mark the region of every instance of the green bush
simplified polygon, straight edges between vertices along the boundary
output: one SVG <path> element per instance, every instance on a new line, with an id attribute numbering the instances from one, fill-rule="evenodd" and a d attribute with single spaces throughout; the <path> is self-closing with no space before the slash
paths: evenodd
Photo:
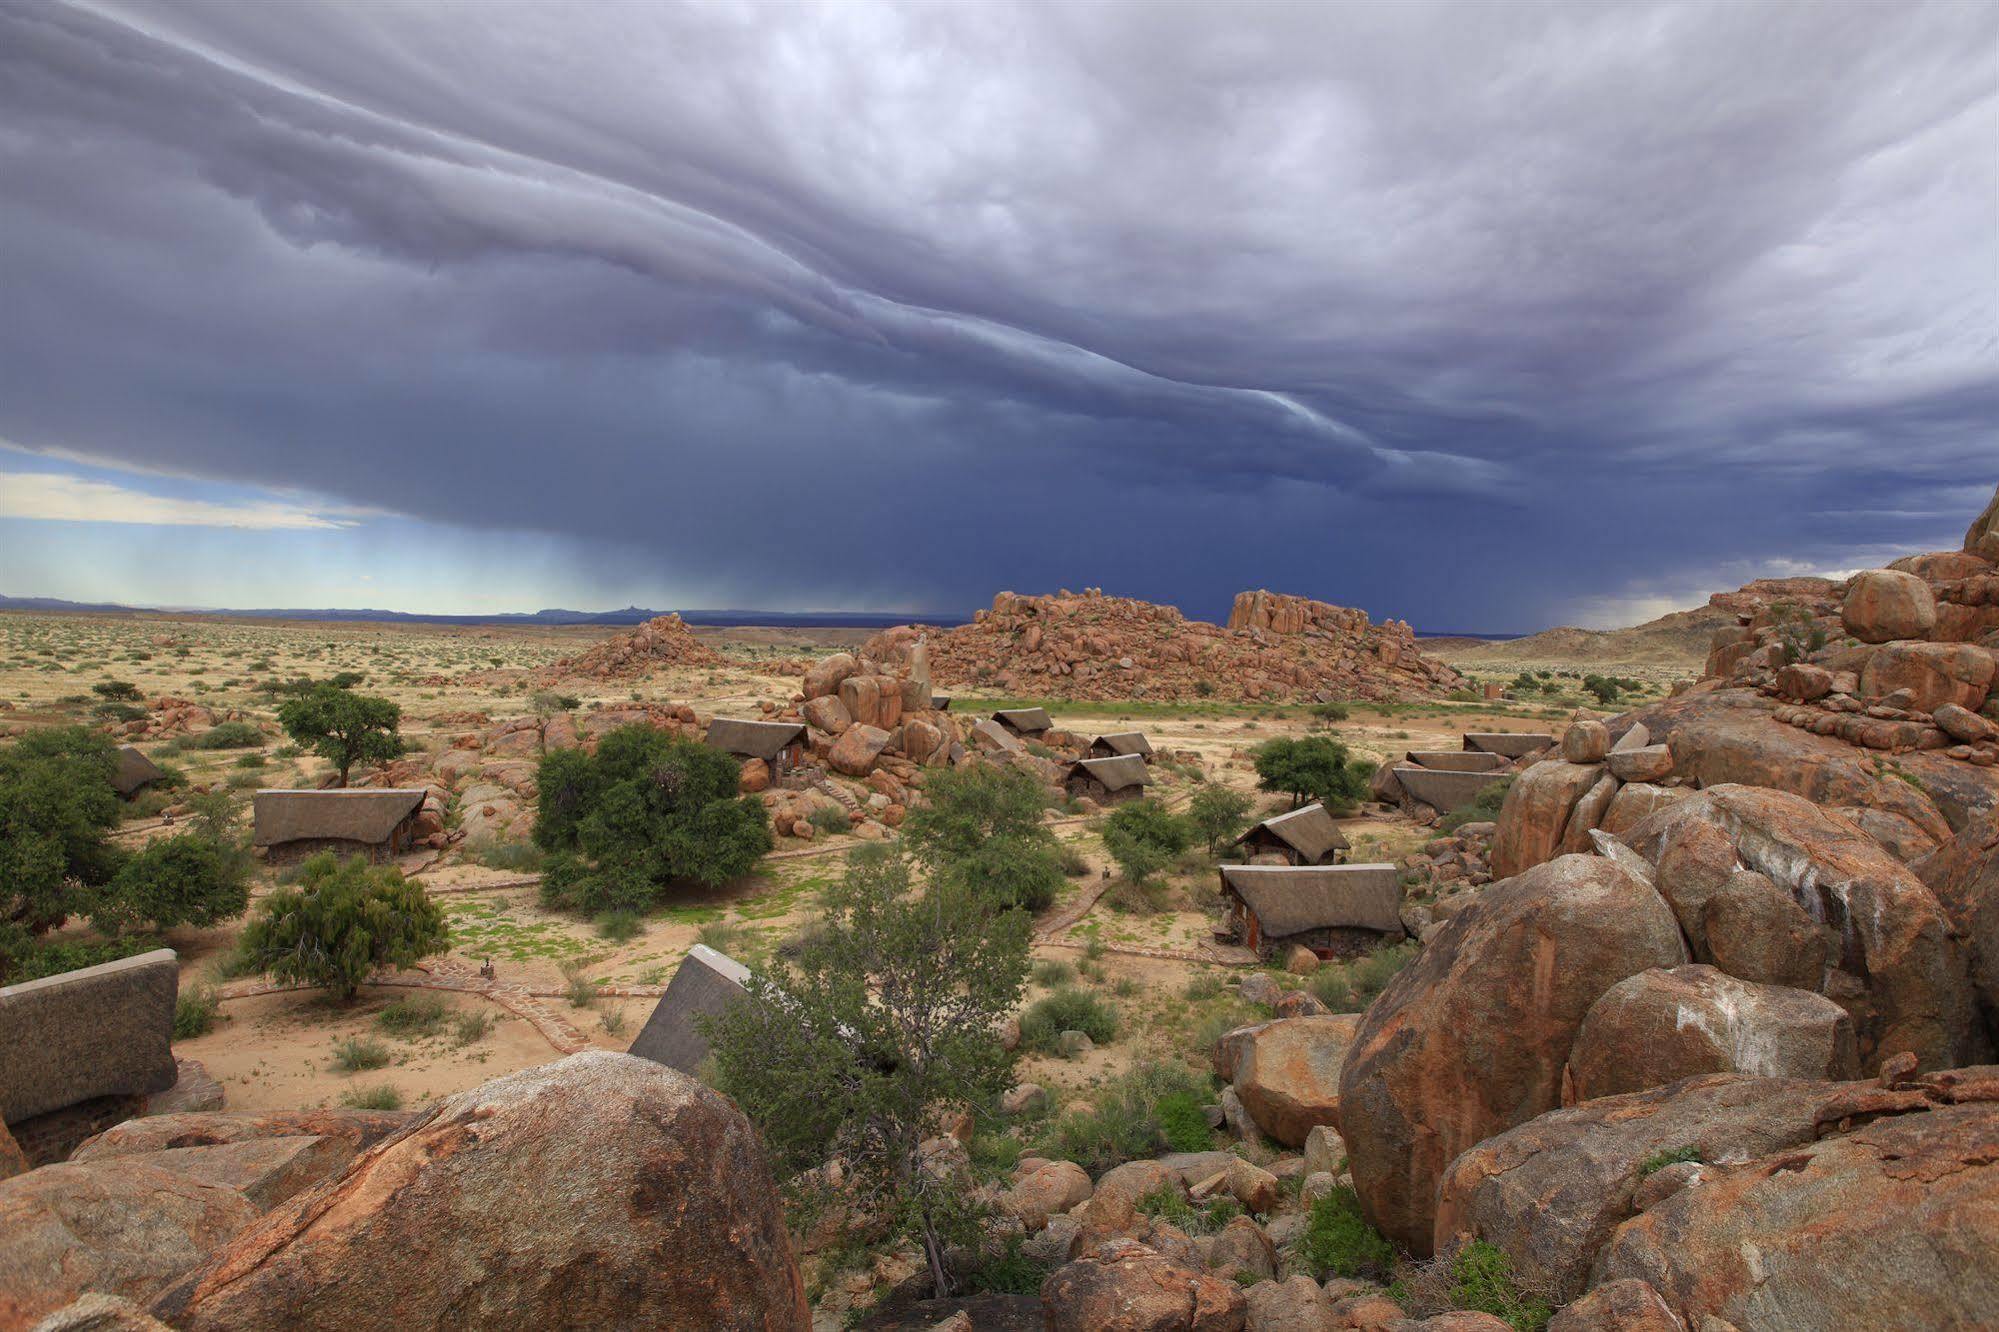
<path id="1" fill-rule="evenodd" d="M 374 866 L 356 857 L 344 862 L 324 852 L 302 864 L 298 885 L 280 887 L 259 902 L 239 941 L 238 956 L 246 971 L 267 971 L 278 980 L 324 985 L 337 1001 L 350 1001 L 374 969 L 407 965 L 448 948 L 449 930 L 442 912 L 418 883 L 405 879 L 393 866 Z"/>
<path id="2" fill-rule="evenodd" d="M 613 942 L 625 942 L 642 932 L 643 920 L 639 913 L 626 909 L 619 909 L 603 913 L 597 918 L 596 931 L 599 936 Z"/>
<path id="3" fill-rule="evenodd" d="M 1702 1159 L 1701 1150 L 1695 1146 L 1689 1145 L 1675 1149 L 1663 1150 L 1648 1157 L 1640 1164 L 1640 1177 L 1646 1177 L 1668 1166 L 1681 1163 L 1699 1163 Z"/>
<path id="4" fill-rule="evenodd" d="M 1481 1239 L 1465 1245 L 1452 1257 L 1449 1268 L 1452 1308 L 1492 1314 L 1518 1332 L 1542 1332 L 1553 1313 L 1548 1302 L 1521 1288 L 1506 1253 Z"/>
<path id="5" fill-rule="evenodd" d="M 1158 1118 L 1159 1103 L 1178 1093 L 1198 1097 L 1207 1093 L 1208 1082 L 1182 1065 L 1147 1061 L 1139 1063 L 1108 1083 L 1088 1106 L 1073 1109 L 1048 1123 L 1037 1142 L 1038 1154 L 1074 1161 L 1094 1177 L 1126 1161 L 1156 1156 L 1163 1146 L 1163 1130 Z"/>
<path id="6" fill-rule="evenodd" d="M 1334 1012 L 1361 1012 L 1418 953 L 1419 949 L 1415 942 L 1406 940 L 1351 961 L 1323 966 L 1308 981 L 1311 991 Z"/>
<path id="7" fill-rule="evenodd" d="M 159 938 L 143 935 L 130 935 L 114 940 L 81 940 L 41 941 L 10 935 L 0 927 L 0 971 L 11 985 L 93 966 L 154 950 L 162 946 Z"/>
<path id="8" fill-rule="evenodd" d="M 767 812 L 760 799 L 738 795 L 739 763 L 723 752 L 640 724 L 610 731 L 594 755 L 573 748 L 548 754 L 539 762 L 539 809 L 534 841 L 552 854 L 542 885 L 543 900 L 552 905 L 595 913 L 621 909 L 640 911 L 664 901 L 676 886 L 692 882 L 716 887 L 749 872 L 772 845 Z"/>
<path id="9" fill-rule="evenodd" d="M 197 734 L 187 737 L 182 744 L 185 748 L 203 751 L 246 748 L 260 748 L 267 738 L 255 724 L 244 721 L 225 721 Z"/>
<path id="10" fill-rule="evenodd" d="M 338 772 L 339 786 L 346 787 L 353 765 L 386 763 L 404 752 L 399 733 L 400 707 L 388 699 L 352 693 L 337 676 L 333 682 L 315 686 L 280 705 L 278 722 L 292 741 L 331 762 Z"/>
<path id="11" fill-rule="evenodd" d="M 1051 905 L 1062 884 L 1066 867 L 1061 846 L 1040 819 L 1048 797 L 1038 782 L 1018 769 L 981 764 L 959 769 L 940 769 L 927 777 L 924 803 L 910 813 L 902 828 L 903 841 L 936 881 L 944 878 L 965 885 L 1002 910 L 1016 906 L 1032 913 Z"/>
<path id="12" fill-rule="evenodd" d="M 91 911 L 92 923 L 107 933 L 118 933 L 144 925 L 158 930 L 186 925 L 208 928 L 242 913 L 248 905 L 247 860 L 235 848 L 195 830 L 152 841 L 127 859 Z"/>
<path id="13" fill-rule="evenodd" d="M 1298 1244 L 1298 1254 L 1319 1281 L 1329 1276 L 1378 1279 L 1387 1276 L 1397 1257 L 1392 1244 L 1364 1218 L 1356 1191 L 1343 1185 L 1313 1204 L 1304 1233 Z"/>
<path id="14" fill-rule="evenodd" d="M 1054 1265 L 1038 1262 L 1023 1254 L 1021 1236 L 1010 1236 L 1004 1250 L 974 1271 L 968 1278 L 968 1286 L 973 1293 L 1036 1296 L 1051 1273 L 1055 1270 Z"/>
<path id="15" fill-rule="evenodd" d="M 1071 964 L 1057 959 L 1046 959 L 1035 962 L 1031 970 L 1031 979 L 1039 985 L 1051 987 L 1073 983 L 1076 978 L 1076 970 Z"/>
<path id="16" fill-rule="evenodd" d="M 207 1033 L 213 1026 L 219 1011 L 219 1000 L 213 987 L 198 986 L 182 992 L 177 996 L 173 1024 L 173 1038 L 177 1040 L 194 1038 Z"/>
<path id="17" fill-rule="evenodd" d="M 92 685 L 93 692 L 106 700 L 128 703 L 139 700 L 144 696 L 138 686 L 130 682 L 117 680 L 108 680 Z"/>
<path id="18" fill-rule="evenodd" d="M 1204 783 L 1191 795 L 1188 817 L 1202 837 L 1210 855 L 1214 854 L 1222 841 L 1234 838 L 1248 824 L 1252 803 L 1246 793 L 1213 783 Z"/>
<path id="19" fill-rule="evenodd" d="M 1167 1094 L 1157 1104 L 1155 1113 L 1168 1147 L 1177 1152 L 1211 1151 L 1214 1144 L 1214 1132 L 1208 1122 L 1199 1098 L 1191 1092 L 1180 1091 Z"/>
<path id="20" fill-rule="evenodd" d="M 1143 799 L 1120 805 L 1105 818 L 1102 828 L 1103 844 L 1129 883 L 1143 884 L 1168 867 L 1183 852 L 1193 845 L 1199 833 L 1191 819 L 1171 812 L 1155 800 Z"/>
<path id="21" fill-rule="evenodd" d="M 333 1049 L 332 1065 L 339 1070 L 348 1073 L 377 1069 L 385 1066 L 391 1062 L 391 1052 L 379 1042 L 368 1038 L 350 1037 L 336 1043 Z"/>
<path id="22" fill-rule="evenodd" d="M 1278 738 L 1266 742 L 1255 751 L 1254 764 L 1262 790 L 1290 794 L 1295 807 L 1317 799 L 1333 814 L 1345 813 L 1368 797 L 1373 768 L 1364 761 L 1352 758 L 1345 744 L 1332 736 L 1314 735 L 1301 738 Z"/>
<path id="23" fill-rule="evenodd" d="M 485 1038 L 495 1025 L 495 1019 L 491 1013 L 482 1009 L 463 1012 L 457 1015 L 453 1024 L 453 1043 L 460 1047 L 476 1043 Z"/>
<path id="24" fill-rule="evenodd" d="M 470 857 L 486 868 L 520 873 L 532 873 L 540 871 L 546 862 L 546 853 L 530 842 L 496 842 L 487 842 L 475 850 Z"/>
<path id="25" fill-rule="evenodd" d="M 427 994 L 418 994 L 395 1000 L 376 1015 L 376 1024 L 389 1034 L 408 1039 L 430 1036 L 440 1030 L 451 1018 L 451 1011 L 441 998 Z"/>
<path id="26" fill-rule="evenodd" d="M 1060 1033 L 1069 1030 L 1081 1031 L 1097 1044 L 1106 1044 L 1115 1039 L 1118 1025 L 1115 1009 L 1095 995 L 1074 986 L 1065 986 L 1038 1000 L 1023 1013 L 1020 1024 L 1022 1046 L 1042 1053 L 1052 1050 Z"/>
<path id="27" fill-rule="evenodd" d="M 850 831 L 853 826 L 847 810 L 831 805 L 820 805 L 814 807 L 807 815 L 806 821 L 821 835 L 838 835 Z"/>
<path id="28" fill-rule="evenodd" d="M 343 1106 L 359 1109 L 392 1111 L 402 1108 L 403 1098 L 399 1089 L 389 1084 L 382 1084 L 371 1088 L 351 1088 L 344 1092 L 340 1098 Z"/>

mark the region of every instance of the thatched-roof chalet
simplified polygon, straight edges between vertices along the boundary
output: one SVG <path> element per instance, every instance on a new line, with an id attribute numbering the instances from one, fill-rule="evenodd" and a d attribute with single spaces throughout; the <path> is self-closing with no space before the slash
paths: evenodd
<path id="1" fill-rule="evenodd" d="M 1293 865 L 1314 866 L 1333 863 L 1340 853 L 1349 849 L 1349 842 L 1324 805 L 1316 802 L 1258 822 L 1237 839 L 1237 845 L 1245 846 L 1251 856 L 1274 854 L 1281 855 Z"/>
<path id="2" fill-rule="evenodd" d="M 991 718 L 1014 735 L 1029 738 L 1038 737 L 1053 728 L 1052 716 L 1043 708 L 997 710 Z"/>
<path id="3" fill-rule="evenodd" d="M 1336 952 L 1341 935 L 1356 931 L 1392 935 L 1404 933 L 1400 918 L 1401 893 L 1398 870 L 1391 864 L 1304 866 L 1229 865 L 1221 867 L 1221 889 L 1238 936 L 1248 947 L 1260 951 L 1299 942 L 1320 952 Z"/>
<path id="4" fill-rule="evenodd" d="M 1095 736 L 1090 743 L 1089 752 L 1092 757 L 1111 757 L 1123 755 L 1134 755 L 1150 761 L 1155 750 L 1143 732 L 1130 731 Z"/>
<path id="5" fill-rule="evenodd" d="M 1089 796 L 1099 800 L 1112 802 L 1140 797 L 1150 782 L 1150 774 L 1144 760 L 1135 754 L 1111 757 L 1082 759 L 1070 764 L 1065 777 L 1065 787 L 1071 796 Z"/>
<path id="6" fill-rule="evenodd" d="M 411 827 L 427 793 L 421 789 L 385 789 L 363 788 L 322 790 L 258 790 L 254 798 L 254 845 L 268 849 L 272 859 L 297 859 L 321 850 L 363 854 L 378 861 L 405 851 L 413 840 Z"/>
<path id="7" fill-rule="evenodd" d="M 113 787 L 122 798 L 130 799 L 143 787 L 159 780 L 166 774 L 135 746 L 123 746 L 118 753 L 116 770 L 113 777 Z"/>

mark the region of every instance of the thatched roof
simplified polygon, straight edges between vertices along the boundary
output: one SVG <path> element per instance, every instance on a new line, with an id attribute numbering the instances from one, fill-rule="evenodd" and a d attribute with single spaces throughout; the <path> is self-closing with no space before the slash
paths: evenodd
<path id="1" fill-rule="evenodd" d="M 1399 874 L 1392 863 L 1330 866 L 1277 866 L 1231 865 L 1221 867 L 1222 889 L 1240 898 L 1257 917 L 1264 938 L 1281 938 L 1322 927 L 1357 928 L 1401 934 Z"/>
<path id="2" fill-rule="evenodd" d="M 1082 759 L 1070 765 L 1068 778 L 1087 776 L 1102 784 L 1108 792 L 1117 792 L 1134 786 L 1143 787 L 1149 784 L 1149 772 L 1143 759 L 1136 755 L 1120 755 L 1111 757 Z"/>
<path id="3" fill-rule="evenodd" d="M 1091 749 L 1101 745 L 1109 748 L 1116 755 L 1137 755 L 1148 758 L 1154 751 L 1148 739 L 1142 732 L 1131 731 L 1098 735 L 1092 739 Z"/>
<path id="4" fill-rule="evenodd" d="M 165 774 L 145 755 L 134 746 L 124 746 L 119 750 L 117 765 L 112 785 L 121 797 L 129 798 L 145 785 L 161 779 Z"/>
<path id="5" fill-rule="evenodd" d="M 937 694 L 931 695 L 931 709 L 938 711 L 948 711 L 953 701 L 953 696 Z"/>
<path id="6" fill-rule="evenodd" d="M 695 944 L 677 969 L 673 978 L 628 1052 L 693 1076 L 709 1051 L 709 1044 L 693 1020 L 698 1013 L 719 1017 L 746 994 L 747 968 L 705 945 Z"/>
<path id="7" fill-rule="evenodd" d="M 992 714 L 993 719 L 1018 732 L 1032 734 L 1044 732 L 1053 728 L 1052 716 L 1043 708 L 999 710 Z"/>
<path id="8" fill-rule="evenodd" d="M 805 742 L 807 729 L 803 723 L 726 718 L 715 718 L 709 723 L 705 738 L 707 744 L 735 755 L 773 761 L 785 748 Z"/>
<path id="9" fill-rule="evenodd" d="M 1255 825 L 1237 839 L 1238 845 L 1254 836 L 1259 830 L 1266 831 L 1293 848 L 1307 861 L 1318 861 L 1331 851 L 1349 849 L 1348 841 L 1323 804 L 1316 802 L 1265 820 Z"/>
<path id="10" fill-rule="evenodd" d="M 1517 758 L 1555 745 L 1555 737 L 1546 734 L 1502 733 L 1463 733 L 1461 746 L 1466 750 L 1477 750 L 1499 754 L 1509 758 Z"/>
<path id="11" fill-rule="evenodd" d="M 420 808 L 426 793 L 423 789 L 386 789 L 364 788 L 321 790 L 257 790 L 254 799 L 254 843 L 259 846 L 272 846 L 299 840 L 339 839 L 374 845 L 387 842 L 398 825 Z"/>

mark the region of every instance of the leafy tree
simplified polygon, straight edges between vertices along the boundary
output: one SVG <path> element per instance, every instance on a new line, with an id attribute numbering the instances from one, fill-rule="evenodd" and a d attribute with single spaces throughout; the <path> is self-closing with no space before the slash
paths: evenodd
<path id="1" fill-rule="evenodd" d="M 1209 855 L 1214 855 L 1220 843 L 1239 834 L 1248 823 L 1252 802 L 1247 794 L 1216 783 L 1205 783 L 1193 792 L 1187 815 L 1204 839 Z"/>
<path id="2" fill-rule="evenodd" d="M 541 690 L 531 695 L 529 701 L 531 710 L 536 720 L 539 752 L 546 754 L 546 733 L 549 723 L 557 716 L 577 709 L 582 704 L 580 699 L 548 690 Z"/>
<path id="3" fill-rule="evenodd" d="M 351 1001 L 370 974 L 378 968 L 404 966 L 446 949 L 449 935 L 444 914 L 418 883 L 406 879 L 395 867 L 372 865 L 358 857 L 343 861 L 328 851 L 305 861 L 297 887 L 282 887 L 260 901 L 239 941 L 239 956 L 245 970 L 267 972 L 276 979 L 325 986 L 337 1001 Z"/>
<path id="4" fill-rule="evenodd" d="M 924 789 L 925 803 L 912 812 L 903 825 L 903 841 L 935 880 L 949 876 L 982 892 L 996 908 L 1017 907 L 1036 912 L 1052 903 L 1063 881 L 1061 850 L 1053 834 L 1041 820 L 1047 801 L 1042 787 L 1030 775 L 1012 767 L 976 763 L 965 768 L 932 772 Z"/>
<path id="5" fill-rule="evenodd" d="M 123 856 L 105 838 L 119 820 L 119 802 L 111 784 L 116 771 L 116 751 L 105 737 L 82 726 L 33 731 L 0 752 L 0 921 L 17 943 L 60 926 L 71 914 L 88 908 L 96 893 L 115 876 Z"/>
<path id="6" fill-rule="evenodd" d="M 403 751 L 399 735 L 400 707 L 389 699 L 357 694 L 335 684 L 321 684 L 281 705 L 277 716 L 282 727 L 297 744 L 331 761 L 338 769 L 340 786 L 345 787 L 354 763 L 375 764 L 392 760 Z"/>
<path id="7" fill-rule="evenodd" d="M 92 686 L 93 692 L 107 700 L 117 702 L 133 702 L 142 698 L 142 694 L 138 686 L 129 681 L 107 680 Z"/>
<path id="8" fill-rule="evenodd" d="M 995 910 L 986 896 L 959 875 L 936 876 L 920 898 L 912 890 L 912 862 L 896 848 L 863 847 L 852 856 L 843 882 L 827 895 L 827 928 L 810 935 L 793 965 L 778 956 L 767 970 L 752 971 L 748 999 L 702 1025 L 712 1043 L 720 1084 L 757 1123 L 784 1173 L 800 1172 L 837 1156 L 847 1162 L 862 1200 L 877 1205 L 896 1228 L 919 1238 L 940 1295 L 952 1289 L 943 1261 L 946 1246 L 977 1241 L 982 1207 L 969 1183 L 923 1151 L 942 1109 L 989 1104 L 1012 1083 L 1013 1056 L 1001 1047 L 996 1027 L 1020 1000 L 1028 967 L 1029 921 L 1022 910 Z"/>
<path id="9" fill-rule="evenodd" d="M 114 935 L 143 925 L 161 929 L 184 925 L 209 927 L 242 913 L 248 905 L 247 865 L 217 840 L 192 831 L 153 841 L 126 860 L 91 913 L 92 924 L 105 933 Z"/>
<path id="10" fill-rule="evenodd" d="M 1144 799 L 1121 804 L 1104 819 L 1102 836 L 1106 850 L 1118 864 L 1126 879 L 1133 883 L 1144 883 L 1169 865 L 1195 841 L 1199 831 L 1190 819 L 1173 813 L 1154 800 Z"/>
<path id="11" fill-rule="evenodd" d="M 550 905 L 590 911 L 643 910 L 660 902 L 675 884 L 691 881 L 716 886 L 747 873 L 772 846 L 767 810 L 759 799 L 739 796 L 740 764 L 724 752 L 638 724 L 607 733 L 595 754 L 563 749 L 540 759 L 536 843 L 553 854 L 543 881 L 543 897 Z"/>
<path id="12" fill-rule="evenodd" d="M 1294 809 L 1314 799 L 1323 803 L 1329 812 L 1338 813 L 1346 811 L 1367 797 L 1371 770 L 1365 762 L 1351 758 L 1345 744 L 1333 737 L 1316 735 L 1302 738 L 1279 738 L 1266 742 L 1255 751 L 1254 762 L 1261 789 L 1291 795 Z"/>

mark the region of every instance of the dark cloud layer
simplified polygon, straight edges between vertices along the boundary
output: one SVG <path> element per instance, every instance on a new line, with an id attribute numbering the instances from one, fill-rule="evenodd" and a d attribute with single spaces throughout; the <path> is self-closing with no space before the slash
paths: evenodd
<path id="1" fill-rule="evenodd" d="M 1999 16 L 1991 3 L 1811 6 L 1748 3 L 620 5 L 116 3 L 0 3 L 0 438 L 117 463 L 307 491 L 463 528 L 546 532 L 742 604 L 971 605 L 1000 587 L 1104 586 L 1215 613 L 1234 589 L 1267 584 L 1455 627 L 1526 627 L 1774 570 L 1841 566 L 1950 537 L 1999 473 Z"/>

